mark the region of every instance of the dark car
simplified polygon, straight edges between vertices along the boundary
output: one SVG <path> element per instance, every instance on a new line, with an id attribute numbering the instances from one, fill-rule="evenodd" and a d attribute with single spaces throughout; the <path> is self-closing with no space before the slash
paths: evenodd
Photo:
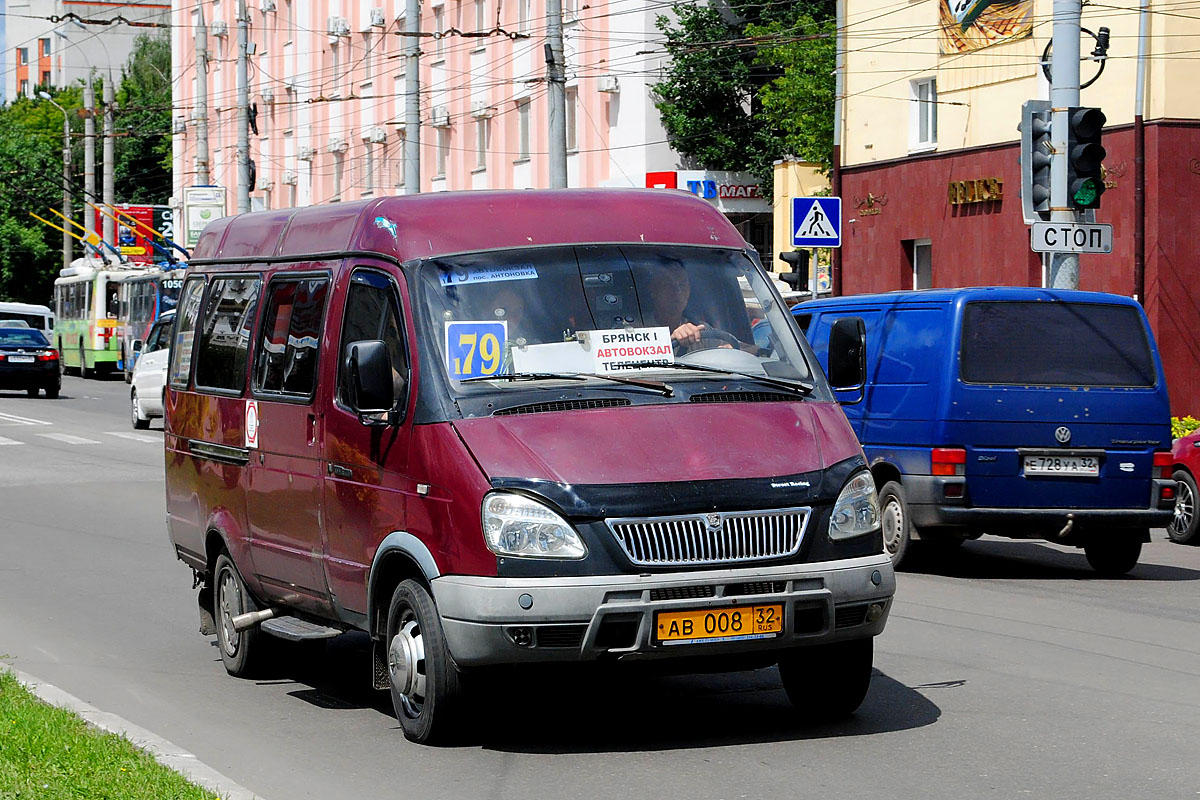
<path id="1" fill-rule="evenodd" d="M 1200 519 L 1196 512 L 1197 498 L 1199 494 L 1196 475 L 1200 475 L 1200 429 L 1175 440 L 1173 446 L 1174 471 L 1173 476 L 1177 483 L 1177 496 L 1175 508 L 1175 515 L 1167 530 L 1171 540 L 1181 544 L 1200 545 Z"/>
<path id="2" fill-rule="evenodd" d="M 28 328 L 0 328 L 0 389 L 25 389 L 30 397 L 35 397 L 41 388 L 49 398 L 58 398 L 61 385 L 59 353 L 39 330 Z"/>

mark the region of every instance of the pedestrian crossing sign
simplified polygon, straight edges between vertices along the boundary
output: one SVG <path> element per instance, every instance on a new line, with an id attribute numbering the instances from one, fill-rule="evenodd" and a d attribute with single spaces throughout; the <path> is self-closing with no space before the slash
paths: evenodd
<path id="1" fill-rule="evenodd" d="M 841 197 L 797 197 L 792 199 L 792 244 L 796 247 L 840 247 L 842 226 Z"/>

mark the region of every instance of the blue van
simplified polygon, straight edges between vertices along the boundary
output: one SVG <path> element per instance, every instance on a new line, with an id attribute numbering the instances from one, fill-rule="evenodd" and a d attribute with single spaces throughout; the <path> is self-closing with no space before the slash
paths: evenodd
<path id="1" fill-rule="evenodd" d="M 867 382 L 862 392 L 840 392 L 838 396 L 870 462 L 879 492 L 886 548 L 897 566 L 916 540 L 919 548 L 951 547 L 982 534 L 1051 541 L 1082 547 L 1092 568 L 1105 575 L 1123 575 L 1135 566 L 1152 527 L 1166 526 L 1172 518 L 1175 486 L 1171 473 L 1169 399 L 1158 353 L 1141 306 L 1126 297 L 1097 293 L 1010 287 L 990 287 L 841 297 L 801 303 L 792 312 L 826 370 L 831 328 L 839 318 L 861 317 L 867 335 Z"/>

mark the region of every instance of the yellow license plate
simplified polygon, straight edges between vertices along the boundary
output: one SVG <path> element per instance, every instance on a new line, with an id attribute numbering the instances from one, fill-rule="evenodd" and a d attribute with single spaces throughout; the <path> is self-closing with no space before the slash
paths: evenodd
<path id="1" fill-rule="evenodd" d="M 783 606 L 779 604 L 666 612 L 659 612 L 656 617 L 656 640 L 663 645 L 690 643 L 723 642 L 736 640 L 773 638 L 781 633 L 783 628 Z"/>

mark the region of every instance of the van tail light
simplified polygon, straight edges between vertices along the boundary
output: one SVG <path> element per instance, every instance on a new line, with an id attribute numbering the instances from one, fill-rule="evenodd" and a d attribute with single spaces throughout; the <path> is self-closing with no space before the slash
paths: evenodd
<path id="1" fill-rule="evenodd" d="M 1154 477 L 1166 479 L 1171 479 L 1173 475 L 1173 454 L 1169 451 L 1156 451 L 1153 456 Z"/>
<path id="2" fill-rule="evenodd" d="M 932 448 L 931 460 L 932 475 L 939 476 L 960 476 L 965 473 L 966 451 L 962 448 Z"/>

